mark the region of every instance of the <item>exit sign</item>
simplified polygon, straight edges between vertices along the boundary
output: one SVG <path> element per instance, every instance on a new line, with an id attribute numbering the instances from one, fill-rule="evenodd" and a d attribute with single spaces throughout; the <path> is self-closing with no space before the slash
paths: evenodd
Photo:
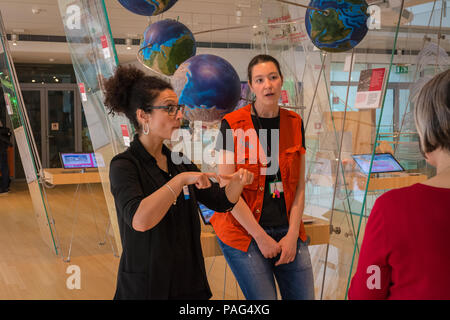
<path id="1" fill-rule="evenodd" d="M 407 74 L 408 72 L 408 66 L 396 66 L 396 73 L 399 74 Z"/>

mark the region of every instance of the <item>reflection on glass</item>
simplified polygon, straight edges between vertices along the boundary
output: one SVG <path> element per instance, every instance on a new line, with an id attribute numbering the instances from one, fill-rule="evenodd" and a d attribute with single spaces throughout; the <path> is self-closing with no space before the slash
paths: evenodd
<path id="1" fill-rule="evenodd" d="M 41 106 L 40 91 L 27 91 L 23 90 L 22 94 L 24 101 L 25 106 L 26 104 L 28 116 L 36 144 L 39 155 L 42 155 L 42 145 L 41 122 Z"/>
<path id="2" fill-rule="evenodd" d="M 48 135 L 49 145 L 49 167 L 54 168 L 61 167 L 59 156 L 60 152 L 75 152 L 75 136 L 74 131 L 75 127 L 74 118 L 74 91 L 67 90 L 65 91 L 48 91 Z"/>

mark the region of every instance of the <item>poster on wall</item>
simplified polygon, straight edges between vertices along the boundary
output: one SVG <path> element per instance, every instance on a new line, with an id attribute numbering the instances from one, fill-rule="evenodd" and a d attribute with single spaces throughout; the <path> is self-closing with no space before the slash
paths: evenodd
<path id="1" fill-rule="evenodd" d="M 355 108 L 362 109 L 373 109 L 378 108 L 381 106 L 383 87 L 385 80 L 386 68 L 378 68 L 376 69 L 370 69 L 361 71 L 356 95 Z"/>
<path id="2" fill-rule="evenodd" d="M 295 19 L 295 22 L 291 17 L 291 16 L 288 12 L 287 14 L 280 16 L 269 18 L 267 20 L 268 25 L 273 24 L 269 29 L 270 36 L 273 42 L 285 40 L 289 40 L 292 44 L 298 44 L 308 39 L 306 32 L 303 30 L 304 22 L 304 18 Z M 291 24 L 288 23 L 291 22 Z"/>

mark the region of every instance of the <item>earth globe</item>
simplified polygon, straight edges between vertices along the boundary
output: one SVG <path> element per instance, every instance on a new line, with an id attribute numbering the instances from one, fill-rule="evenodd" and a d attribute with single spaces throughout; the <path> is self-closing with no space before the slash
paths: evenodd
<path id="1" fill-rule="evenodd" d="M 172 7 L 178 0 L 154 0 L 150 1 L 144 0 L 119 0 L 120 4 L 128 10 L 138 15 L 151 16 L 159 15 Z"/>
<path id="2" fill-rule="evenodd" d="M 194 37 L 191 31 L 183 24 L 174 20 L 167 19 L 151 24 L 144 32 L 143 37 L 138 54 L 140 62 L 152 70 L 167 76 L 173 75 L 179 66 L 186 60 L 195 55 L 196 51 L 196 45 Z"/>
<path id="3" fill-rule="evenodd" d="M 368 6 L 365 0 L 339 0 L 335 1 L 327 0 L 312 0 L 308 6 L 327 11 L 325 12 L 312 9 L 307 9 L 305 19 L 306 29 L 309 36 L 315 46 L 320 49 L 329 52 L 342 52 L 350 50 L 363 40 L 368 30 L 367 23 L 368 15 L 367 10 Z"/>
<path id="4" fill-rule="evenodd" d="M 187 60 L 180 66 L 171 79 L 173 87 L 179 98 L 179 104 L 185 104 L 185 117 L 190 121 L 202 121 L 208 123 L 212 123 L 221 120 L 224 115 L 234 110 L 240 98 L 241 89 L 239 76 L 231 64 L 222 58 L 211 54 L 202 54 L 193 57 Z"/>

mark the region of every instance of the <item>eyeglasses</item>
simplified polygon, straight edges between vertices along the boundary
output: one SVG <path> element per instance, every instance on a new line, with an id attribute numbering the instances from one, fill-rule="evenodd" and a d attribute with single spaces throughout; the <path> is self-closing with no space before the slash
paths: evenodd
<path id="1" fill-rule="evenodd" d="M 175 116 L 178 112 L 180 109 L 182 113 L 184 113 L 185 105 L 170 105 L 168 106 L 148 106 L 142 109 L 146 112 L 149 112 L 154 109 L 162 109 L 166 111 L 171 116 Z"/>

